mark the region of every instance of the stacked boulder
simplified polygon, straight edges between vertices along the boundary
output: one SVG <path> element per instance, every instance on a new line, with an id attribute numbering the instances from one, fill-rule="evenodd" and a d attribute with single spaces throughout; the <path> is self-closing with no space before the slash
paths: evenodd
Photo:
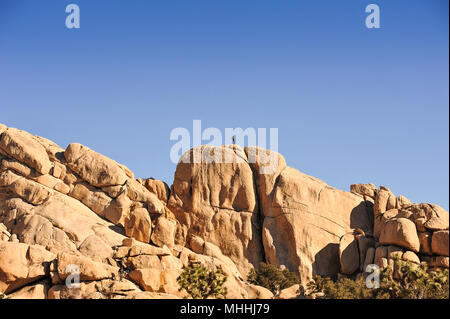
<path id="1" fill-rule="evenodd" d="M 176 280 L 184 267 L 194 259 L 213 269 L 221 268 L 228 276 L 227 285 L 230 298 L 259 298 L 269 296 L 263 288 L 247 284 L 233 263 L 221 253 L 219 248 L 211 243 L 203 243 L 208 249 L 194 251 L 175 244 L 175 233 L 178 222 L 167 207 L 170 191 L 165 183 L 152 179 L 135 179 L 133 173 L 126 167 L 80 144 L 70 144 L 65 150 L 48 140 L 17 129 L 0 125 L 0 292 L 10 298 L 180 298 L 185 296 L 180 290 Z M 75 288 L 67 284 L 67 280 L 72 280 L 71 273 L 79 274 L 80 284 Z"/>
<path id="2" fill-rule="evenodd" d="M 228 298 L 273 298 L 272 292 L 246 282 L 248 272 L 262 261 L 300 274 L 301 284 L 283 292 L 278 298 L 296 298 L 314 275 L 330 276 L 363 274 L 368 264 L 392 265 L 395 256 L 417 264 L 425 260 L 431 267 L 449 267 L 449 213 L 437 205 L 410 203 L 404 196 L 395 196 L 389 189 L 368 184 L 351 185 L 351 192 L 338 190 L 287 165 L 281 154 L 256 147 L 243 148 L 233 145 L 196 147 L 184 154 L 178 163 L 172 186 L 153 179 L 137 179 L 127 167 L 78 143 L 74 143 L 63 149 L 49 140 L 0 124 L 0 293 L 12 298 L 179 298 L 187 297 L 179 288 L 177 279 L 184 267 L 192 263 L 200 263 L 211 269 L 221 269 L 227 276 Z M 74 271 L 79 275 L 80 283 L 76 288 L 69 285 Z"/>
<path id="3" fill-rule="evenodd" d="M 356 184 L 351 186 L 351 192 L 364 196 L 365 200 L 373 202 L 373 214 L 374 226 L 372 231 L 366 232 L 356 229 L 341 237 L 339 247 L 341 270 L 341 274 L 347 275 L 364 274 L 368 265 L 375 264 L 381 268 L 389 266 L 394 270 L 394 259 L 400 259 L 417 265 L 425 261 L 430 269 L 438 267 L 449 268 L 449 213 L 438 205 L 430 204 L 413 204 L 403 196 L 395 196 L 388 188 L 381 186 L 378 190 L 374 184 Z"/>

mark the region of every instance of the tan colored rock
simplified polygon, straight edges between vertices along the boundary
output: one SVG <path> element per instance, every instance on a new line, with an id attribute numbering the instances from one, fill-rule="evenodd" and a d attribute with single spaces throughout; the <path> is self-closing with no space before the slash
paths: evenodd
<path id="1" fill-rule="evenodd" d="M 70 239 L 65 232 L 58 228 L 53 226 L 49 220 L 39 215 L 31 214 L 21 215 L 16 217 L 15 222 L 11 229 L 12 229 L 13 233 L 19 237 L 21 242 L 31 245 L 40 245 L 44 247 L 48 250 L 54 252 L 60 251 L 73 252 L 77 252 L 77 247 Z"/>
<path id="2" fill-rule="evenodd" d="M 433 232 L 431 245 L 433 253 L 438 255 L 449 256 L 449 231 L 447 230 L 440 230 L 442 231 L 437 231 Z"/>
<path id="3" fill-rule="evenodd" d="M 49 267 L 50 263 L 56 256 L 43 248 L 43 247 L 36 245 L 31 246 L 22 243 L 4 242 L 0 242 L 0 292 L 8 294 L 8 293 L 40 279 L 49 274 Z"/>
<path id="4" fill-rule="evenodd" d="M 152 233 L 151 225 L 151 221 L 150 216 L 148 212 L 145 208 L 138 208 L 133 210 L 130 214 L 125 220 L 125 231 L 126 235 L 140 241 L 147 243 L 150 241 L 151 231 Z"/>
<path id="5" fill-rule="evenodd" d="M 172 254 L 167 246 L 163 246 L 162 248 L 150 245 L 145 245 L 139 246 L 137 245 L 132 247 L 129 251 L 129 256 L 133 257 L 134 256 L 142 255 L 146 255 L 167 256 Z"/>
<path id="6" fill-rule="evenodd" d="M 360 258 L 357 241 L 352 233 L 348 233 L 341 237 L 339 244 L 339 255 L 340 259 L 341 271 L 344 274 L 352 274 L 358 270 L 360 266 Z"/>
<path id="7" fill-rule="evenodd" d="M 79 245 L 88 237 L 93 234 L 99 237 L 110 247 L 119 246 L 122 242 L 124 236 L 117 232 L 113 224 L 103 219 L 76 199 L 70 197 L 56 192 L 47 202 L 39 206 L 32 207 L 32 212 L 45 218 L 51 222 L 53 226 L 61 230 L 66 233 L 70 240 Z"/>
<path id="8" fill-rule="evenodd" d="M 155 227 L 151 236 L 151 241 L 157 246 L 161 247 L 165 245 L 170 248 L 174 246 L 174 242 L 176 227 L 176 222 L 168 219 L 164 217 L 160 216 L 155 223 Z"/>
<path id="9" fill-rule="evenodd" d="M 150 213 L 155 214 L 161 214 L 161 215 L 165 213 L 165 208 L 163 203 L 158 199 L 156 195 L 147 190 L 144 186 L 137 181 L 133 179 L 129 179 L 126 184 L 127 190 L 127 196 L 133 201 L 139 202 L 143 203 L 145 207 Z"/>
<path id="10" fill-rule="evenodd" d="M 170 189 L 167 184 L 162 181 L 150 178 L 143 181 L 143 186 L 158 197 L 158 199 L 167 204 L 169 197 L 170 193 Z"/>
<path id="11" fill-rule="evenodd" d="M 88 236 L 78 248 L 79 252 L 85 256 L 95 261 L 100 262 L 107 263 L 108 259 L 113 256 L 113 251 L 111 247 L 107 244 L 99 237 L 93 234 Z"/>
<path id="12" fill-rule="evenodd" d="M 374 204 L 374 212 L 375 216 L 377 216 L 384 213 L 387 209 L 389 198 L 391 194 L 390 192 L 384 189 L 380 189 L 377 193 Z"/>
<path id="13" fill-rule="evenodd" d="M 419 258 L 414 252 L 410 251 L 407 251 L 403 253 L 402 258 L 403 260 L 411 262 L 416 264 L 420 264 L 420 260 Z"/>
<path id="14" fill-rule="evenodd" d="M 43 203 L 48 200 L 52 193 L 49 189 L 33 181 L 27 179 L 21 176 L 17 175 L 10 171 L 5 171 L 0 174 L 0 186 L 6 187 L 12 192 L 19 197 L 34 205 L 39 205 Z"/>
<path id="15" fill-rule="evenodd" d="M 315 178 L 301 173 L 293 168 L 286 167 L 277 178 L 276 188 L 271 192 L 272 204 L 268 207 L 262 207 L 262 211 L 265 215 L 263 223 L 263 242 L 267 261 L 277 266 L 285 265 L 289 270 L 298 272 L 301 277 L 301 282 L 307 284 L 315 273 L 324 276 L 334 276 L 340 271 L 339 250 L 339 238 L 354 228 L 359 228 L 366 232 L 370 232 L 373 227 L 373 214 L 371 206 L 367 204 L 362 196 L 338 190 Z"/>
<path id="16" fill-rule="evenodd" d="M 380 243 L 384 245 L 394 245 L 406 248 L 415 252 L 419 252 L 420 248 L 420 244 L 415 225 L 412 221 L 404 218 L 394 218 L 387 221 L 383 226 L 379 240 Z"/>
<path id="17" fill-rule="evenodd" d="M 164 270 L 171 269 L 178 270 L 183 268 L 183 264 L 180 260 L 180 259 L 175 257 L 171 255 L 167 255 L 169 256 L 163 256 L 161 257 L 161 261 L 162 269 Z"/>
<path id="18" fill-rule="evenodd" d="M 29 133 L 13 128 L 9 128 L 0 135 L 0 148 L 10 156 L 20 162 L 22 162 L 42 174 L 48 174 L 52 166 L 45 148 Z"/>
<path id="19" fill-rule="evenodd" d="M 1 159 L 0 171 L 2 171 L 11 170 L 20 175 L 25 177 L 34 176 L 38 174 L 32 169 L 18 161 L 13 159 L 3 159 L 2 161 Z"/>
<path id="20" fill-rule="evenodd" d="M 397 197 L 397 207 L 395 208 L 405 208 L 411 205 L 411 203 L 409 199 L 404 196 L 401 195 Z"/>
<path id="21" fill-rule="evenodd" d="M 146 268 L 144 269 L 138 269 L 133 271 L 129 274 L 129 278 L 140 286 L 140 288 L 146 291 L 155 292 L 159 292 L 161 285 L 161 270 L 153 268 Z"/>
<path id="22" fill-rule="evenodd" d="M 44 280 L 32 285 L 26 286 L 15 292 L 8 295 L 9 300 L 10 299 L 47 299 L 47 294 L 50 287 L 50 283 Z"/>
<path id="23" fill-rule="evenodd" d="M 129 216 L 131 208 L 133 203 L 128 197 L 124 191 L 111 201 L 104 211 L 104 217 L 113 223 L 117 225 L 125 225 L 125 219 Z M 141 208 L 135 208 L 138 209 L 143 209 Z"/>
<path id="24" fill-rule="evenodd" d="M 64 285 L 56 285 L 51 288 L 48 293 L 48 299 L 134 299 L 139 295 L 138 299 L 143 298 L 149 299 L 151 296 L 140 295 L 143 293 L 139 288 L 139 287 L 130 281 L 125 279 L 120 280 L 114 280 L 106 279 L 106 280 L 87 282 L 81 282 L 79 288 L 68 288 Z"/>
<path id="25" fill-rule="evenodd" d="M 140 255 L 132 257 L 128 257 L 125 262 L 128 268 L 135 270 L 136 269 L 152 268 L 154 269 L 163 270 L 163 267 L 159 258 L 155 255 Z"/>
<path id="26" fill-rule="evenodd" d="M 449 213 L 445 210 L 439 206 L 431 204 L 432 205 L 430 205 L 433 211 L 433 213 L 432 217 L 428 219 L 426 223 L 424 224 L 425 228 L 426 228 L 433 231 L 438 230 L 449 230 Z"/>
<path id="27" fill-rule="evenodd" d="M 87 147 L 77 143 L 73 143 L 68 146 L 64 154 L 68 166 L 82 178 L 91 185 L 95 187 L 104 187 L 114 185 L 122 185 L 127 181 L 128 177 L 122 168 L 114 161 L 92 150 Z"/>
<path id="28" fill-rule="evenodd" d="M 54 177 L 60 179 L 60 180 L 64 180 L 65 176 L 67 171 L 66 166 L 58 162 L 55 162 L 53 167 L 51 171 L 50 172 Z"/>
<path id="29" fill-rule="evenodd" d="M 113 200 L 102 191 L 91 186 L 85 183 L 78 183 L 73 188 L 69 195 L 74 198 L 78 199 L 80 201 L 89 208 L 100 216 L 105 218 L 105 212 L 108 207 Z"/>
<path id="30" fill-rule="evenodd" d="M 8 127 L 3 124 L 0 123 L 0 135 L 5 131 L 6 131 Z"/>
<path id="31" fill-rule="evenodd" d="M 161 273 L 161 282 L 160 291 L 168 294 L 177 296 L 182 298 L 189 297 L 185 290 L 180 291 L 179 289 L 180 287 L 177 281 L 177 278 L 181 275 L 182 271 L 181 269 L 166 269 L 168 270 L 163 270 Z"/>
<path id="32" fill-rule="evenodd" d="M 125 238 L 124 240 L 123 238 L 122 244 L 123 246 L 130 247 L 134 246 L 136 243 L 135 239 L 133 238 Z"/>
<path id="33" fill-rule="evenodd" d="M 416 224 L 418 231 L 423 232 L 427 230 L 433 231 L 438 230 L 448 230 L 449 224 L 449 217 L 448 212 L 439 206 L 431 204 L 422 203 L 420 204 L 413 204 L 405 209 L 413 213 L 413 218 Z"/>
<path id="34" fill-rule="evenodd" d="M 66 253 L 59 253 L 57 257 L 57 269 L 58 275 L 60 279 L 64 280 L 70 275 L 76 272 L 73 268 L 73 264 L 78 267 L 80 279 L 82 281 L 94 281 L 98 280 L 119 278 L 119 268 L 111 266 L 100 262 L 96 262 L 89 258 L 84 256 L 79 256 Z"/>
<path id="35" fill-rule="evenodd" d="M 350 186 L 350 190 L 352 193 L 359 194 L 365 196 L 367 196 L 373 199 L 375 199 L 377 189 L 375 185 L 371 183 L 367 184 L 354 184 Z"/>
<path id="36" fill-rule="evenodd" d="M 102 190 L 112 198 L 116 198 L 123 193 L 127 191 L 127 190 L 126 186 L 118 185 L 114 185 L 112 186 L 102 187 Z"/>
<path id="37" fill-rule="evenodd" d="M 428 232 L 419 232 L 418 234 L 420 245 L 420 253 L 426 255 L 432 255 L 432 249 L 431 244 L 432 234 Z"/>
<path id="38" fill-rule="evenodd" d="M 281 290 L 280 293 L 277 297 L 277 299 L 299 299 L 301 292 L 300 285 L 296 284 L 288 288 Z"/>
<path id="39" fill-rule="evenodd" d="M 174 213 L 180 225 L 177 231 L 177 239 L 176 244 L 184 245 L 188 233 L 196 235 L 218 246 L 224 254 L 232 259 L 245 274 L 262 261 L 263 249 L 260 241 L 261 235 L 259 225 L 259 220 L 255 189 L 252 170 L 247 161 L 244 151 L 237 145 L 230 145 L 219 147 L 208 145 L 195 148 L 184 154 L 178 163 L 168 205 L 170 210 Z M 198 163 L 189 160 L 198 158 Z M 211 161 L 216 157 L 217 161 Z"/>
<path id="40" fill-rule="evenodd" d="M 248 299 L 273 299 L 274 297 L 273 293 L 269 290 L 266 288 L 260 286 L 249 284 L 247 288 L 248 295 Z"/>

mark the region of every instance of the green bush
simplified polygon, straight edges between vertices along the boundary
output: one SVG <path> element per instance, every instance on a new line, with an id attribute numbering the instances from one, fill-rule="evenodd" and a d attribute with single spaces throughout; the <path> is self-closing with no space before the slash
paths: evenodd
<path id="1" fill-rule="evenodd" d="M 247 280 L 249 283 L 264 287 L 270 290 L 274 295 L 278 295 L 280 291 L 291 286 L 299 283 L 299 279 L 296 274 L 286 269 L 282 270 L 272 265 L 261 262 L 258 270 L 253 269 L 249 272 Z"/>
<path id="2" fill-rule="evenodd" d="M 316 294 L 318 298 L 329 299 L 449 299 L 449 269 L 440 269 L 429 271 L 423 262 L 420 266 L 396 259 L 394 262 L 395 276 L 393 269 L 386 267 L 380 271 L 380 284 L 379 288 L 368 289 L 366 286 L 364 277 L 354 280 L 346 278 L 342 278 L 336 281 L 318 276 L 314 277 L 313 281 L 308 284 L 309 295 Z"/>
<path id="3" fill-rule="evenodd" d="M 227 293 L 227 288 L 223 286 L 227 279 L 222 270 L 218 269 L 214 271 L 209 271 L 205 266 L 198 264 L 192 264 L 187 267 L 184 267 L 182 273 L 177 279 L 177 281 L 180 286 L 179 291 L 185 290 L 193 299 L 205 299 L 209 297 L 220 298 L 225 298 Z"/>

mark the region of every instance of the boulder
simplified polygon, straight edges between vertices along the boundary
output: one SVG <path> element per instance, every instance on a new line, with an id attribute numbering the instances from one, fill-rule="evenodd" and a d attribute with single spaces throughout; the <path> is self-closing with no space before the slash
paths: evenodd
<path id="1" fill-rule="evenodd" d="M 8 293 L 40 279 L 48 275 L 50 267 L 50 263 L 55 259 L 56 255 L 46 250 L 42 246 L 34 245 L 29 245 L 22 243 L 4 242 L 0 242 L 0 293 L 8 294 Z"/>
<path id="2" fill-rule="evenodd" d="M 297 284 L 290 287 L 284 289 L 280 291 L 280 293 L 277 297 L 277 299 L 299 299 L 301 292 L 300 285 Z"/>
<path id="3" fill-rule="evenodd" d="M 148 212 L 145 208 L 135 208 L 127 217 L 125 221 L 125 231 L 126 235 L 142 242 L 149 243 L 152 230 L 151 227 L 151 221 L 150 216 Z"/>
<path id="4" fill-rule="evenodd" d="M 449 256 L 449 231 L 447 230 L 439 230 L 441 231 L 437 231 L 433 232 L 431 244 L 432 251 L 433 253 L 438 255 Z"/>
<path id="5" fill-rule="evenodd" d="M 418 234 L 420 245 L 420 253 L 424 255 L 432 255 L 432 248 L 431 244 L 432 240 L 432 234 L 429 232 L 419 232 Z"/>
<path id="6" fill-rule="evenodd" d="M 301 282 L 307 284 L 315 273 L 324 276 L 335 276 L 340 271 L 339 248 L 339 239 L 354 228 L 358 228 L 369 233 L 373 227 L 373 215 L 371 205 L 368 205 L 362 196 L 332 188 L 322 181 L 302 173 L 290 167 L 286 167 L 276 178 L 276 184 L 269 196 L 271 204 L 261 209 L 264 215 L 263 228 L 263 242 L 267 261 L 279 267 L 283 264 L 290 270 L 300 274 Z M 265 194 L 259 194 L 261 198 Z"/>
<path id="7" fill-rule="evenodd" d="M 41 174 L 49 174 L 52 165 L 45 149 L 38 141 L 35 137 L 28 133 L 14 128 L 9 128 L 0 135 L 0 148 L 11 157 L 21 162 L 34 169 Z"/>
<path id="8" fill-rule="evenodd" d="M 194 234 L 218 246 L 224 254 L 232 259 L 244 274 L 262 261 L 263 251 L 260 239 L 261 233 L 253 174 L 243 150 L 238 145 L 229 145 L 219 147 L 207 145 L 197 147 L 184 154 L 178 163 L 168 205 L 180 224 L 177 230 L 177 237 L 176 244 L 184 245 L 187 235 Z"/>
<path id="9" fill-rule="evenodd" d="M 394 218 L 387 221 L 383 226 L 379 240 L 380 244 L 387 245 L 394 245 L 406 248 L 414 252 L 420 252 L 420 243 L 416 229 L 415 224 L 408 219 L 404 218 Z"/>
<path id="10" fill-rule="evenodd" d="M 271 291 L 266 288 L 259 286 L 251 284 L 249 284 L 247 288 L 248 296 L 249 299 L 273 299 L 274 297 L 273 293 Z"/>
<path id="11" fill-rule="evenodd" d="M 174 242 L 176 227 L 176 222 L 161 216 L 156 220 L 154 229 L 151 237 L 151 241 L 157 246 L 162 247 L 165 245 L 170 248 L 174 247 Z"/>
<path id="12" fill-rule="evenodd" d="M 143 181 L 143 184 L 145 188 L 158 197 L 158 199 L 167 204 L 169 197 L 170 193 L 170 189 L 166 183 L 162 181 L 150 178 Z"/>
<path id="13" fill-rule="evenodd" d="M 367 196 L 373 199 L 375 199 L 376 193 L 378 191 L 375 185 L 371 183 L 369 184 L 354 184 L 350 186 L 350 190 L 352 193 L 359 194 L 365 196 Z"/>
<path id="14" fill-rule="evenodd" d="M 97 262 L 87 257 L 83 256 L 79 256 L 71 254 L 65 253 L 59 253 L 57 257 L 57 270 L 58 276 L 61 280 L 65 280 L 68 276 L 75 273 L 79 273 L 79 277 L 81 281 L 96 281 L 106 279 L 112 279 L 119 278 L 119 269 L 101 262 Z"/>
<path id="15" fill-rule="evenodd" d="M 64 153 L 67 165 L 84 180 L 94 187 L 103 187 L 115 185 L 122 185 L 127 181 L 128 177 L 122 168 L 114 161 L 94 151 L 87 147 L 77 143 L 71 143 L 66 149 Z"/>
<path id="16" fill-rule="evenodd" d="M 9 300 L 10 299 L 47 299 L 48 291 L 50 287 L 50 283 L 48 281 L 44 280 L 37 283 L 26 286 L 8 295 Z"/>
<path id="17" fill-rule="evenodd" d="M 341 237 L 339 244 L 339 255 L 340 259 L 341 271 L 344 274 L 348 274 L 348 275 L 352 274 L 358 270 L 360 266 L 360 257 L 358 248 L 358 244 L 353 233 L 348 233 Z"/>
<path id="18" fill-rule="evenodd" d="M 155 292 L 159 292 L 161 285 L 161 270 L 154 268 L 146 268 L 144 269 L 137 269 L 133 271 L 129 274 L 129 278 L 140 286 L 140 288 L 146 291 Z"/>
<path id="19" fill-rule="evenodd" d="M 405 251 L 402 256 L 402 259 L 406 261 L 408 261 L 415 264 L 420 264 L 420 260 L 419 258 L 414 252 L 410 251 Z"/>

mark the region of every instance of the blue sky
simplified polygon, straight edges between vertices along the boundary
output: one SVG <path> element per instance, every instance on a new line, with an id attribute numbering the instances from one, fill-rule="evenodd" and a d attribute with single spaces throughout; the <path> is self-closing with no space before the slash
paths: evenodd
<path id="1" fill-rule="evenodd" d="M 325 181 L 332 186 L 348 191 L 351 183 L 366 182 L 384 185 L 416 202 L 431 202 L 449 208 L 449 91 L 448 0 L 401 0 L 391 1 L 207 0 L 78 0 L 0 0 L 0 122 L 51 139 L 63 147 L 72 142 L 80 142 L 128 166 L 140 177 L 154 177 L 172 184 L 175 167 L 168 155 L 174 142 L 169 139 L 170 131 L 179 126 L 192 130 L 192 120 L 201 119 L 203 127 L 279 128 L 279 150 L 285 157 L 289 165 Z M 65 6 L 71 3 L 79 4 L 81 12 L 81 28 L 69 30 L 65 26 Z M 381 29 L 365 28 L 365 6 L 371 3 L 379 4 L 381 11 Z"/>

